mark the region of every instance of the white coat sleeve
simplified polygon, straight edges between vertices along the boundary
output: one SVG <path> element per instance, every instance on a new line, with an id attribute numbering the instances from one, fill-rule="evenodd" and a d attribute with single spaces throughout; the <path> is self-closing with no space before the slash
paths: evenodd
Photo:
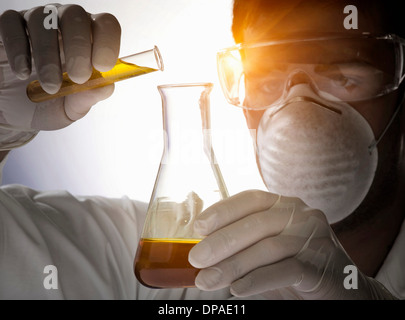
<path id="1" fill-rule="evenodd" d="M 75 197 L 65 191 L 47 192 L 40 192 L 18 185 L 0 187 L 0 299 L 128 299 L 135 298 L 137 286 L 132 270 L 134 253 L 142 224 L 142 215 L 133 215 L 134 212 L 145 212 L 145 204 L 125 199 L 106 199 L 99 197 Z M 58 275 L 45 272 L 47 266 L 53 266 Z M 58 288 L 50 288 L 56 284 Z"/>

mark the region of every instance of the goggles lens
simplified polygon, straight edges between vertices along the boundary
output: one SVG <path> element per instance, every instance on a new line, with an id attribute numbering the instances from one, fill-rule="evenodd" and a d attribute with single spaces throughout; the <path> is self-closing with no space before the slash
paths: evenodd
<path id="1" fill-rule="evenodd" d="M 289 40 L 246 45 L 240 45 L 218 52 L 217 59 L 219 76 L 222 88 L 227 99 L 231 104 L 250 109 L 264 109 L 277 104 L 288 92 L 289 88 L 298 83 L 308 83 L 316 93 L 326 99 L 333 97 L 347 102 L 367 100 L 389 93 L 398 88 L 403 78 L 403 51 L 404 41 L 397 37 L 389 35 L 382 37 L 341 38 L 293 40 Z"/>

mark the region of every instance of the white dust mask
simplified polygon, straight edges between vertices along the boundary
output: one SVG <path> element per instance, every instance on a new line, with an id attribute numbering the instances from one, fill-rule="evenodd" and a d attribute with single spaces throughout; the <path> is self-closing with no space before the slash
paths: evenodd
<path id="1" fill-rule="evenodd" d="M 310 207 L 321 210 L 328 218 L 329 223 L 340 221 L 352 213 L 362 202 L 369 190 L 375 175 L 378 159 L 378 153 L 375 147 L 369 148 L 376 142 L 373 132 L 367 121 L 351 106 L 330 96 L 332 102 L 322 99 L 312 91 L 308 85 L 300 84 L 292 87 L 283 104 L 278 107 L 270 107 L 263 115 L 258 128 L 257 137 L 258 157 L 263 178 L 269 191 L 284 196 L 298 197 Z"/>

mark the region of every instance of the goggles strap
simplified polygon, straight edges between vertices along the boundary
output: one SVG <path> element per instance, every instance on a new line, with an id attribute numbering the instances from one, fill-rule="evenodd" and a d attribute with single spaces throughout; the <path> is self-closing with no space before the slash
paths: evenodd
<path id="1" fill-rule="evenodd" d="M 384 136 L 392 124 L 402 107 L 405 101 L 405 93 L 402 98 L 402 100 L 398 105 L 386 127 L 385 128 L 379 138 L 369 145 L 368 149 L 370 154 L 371 154 L 373 150 L 377 147 L 377 145 L 381 140 Z"/>

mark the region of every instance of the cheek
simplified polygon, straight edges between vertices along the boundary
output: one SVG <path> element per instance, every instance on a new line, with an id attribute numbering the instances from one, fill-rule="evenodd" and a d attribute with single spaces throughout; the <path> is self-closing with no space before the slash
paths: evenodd
<path id="1" fill-rule="evenodd" d="M 244 115 L 245 116 L 248 128 L 251 132 L 253 140 L 256 141 L 257 135 L 257 130 L 261 119 L 263 115 L 266 110 L 261 110 L 255 111 L 251 110 L 243 109 Z M 255 152 L 256 163 L 260 174 L 262 177 L 261 169 L 259 161 L 257 152 Z M 254 143 L 255 149 L 256 147 L 256 142 Z M 252 130 L 255 130 L 253 134 Z"/>
<path id="2" fill-rule="evenodd" d="M 373 131 L 375 138 L 378 139 L 386 127 L 392 116 L 397 106 L 398 100 L 398 93 L 396 92 L 386 96 L 375 99 L 371 101 L 358 103 L 353 103 L 353 107 L 365 118 L 371 127 Z"/>
<path id="3" fill-rule="evenodd" d="M 258 111 L 243 109 L 244 115 L 246 119 L 247 125 L 250 130 L 257 130 L 258 127 L 263 114 L 267 110 L 256 110 Z"/>

